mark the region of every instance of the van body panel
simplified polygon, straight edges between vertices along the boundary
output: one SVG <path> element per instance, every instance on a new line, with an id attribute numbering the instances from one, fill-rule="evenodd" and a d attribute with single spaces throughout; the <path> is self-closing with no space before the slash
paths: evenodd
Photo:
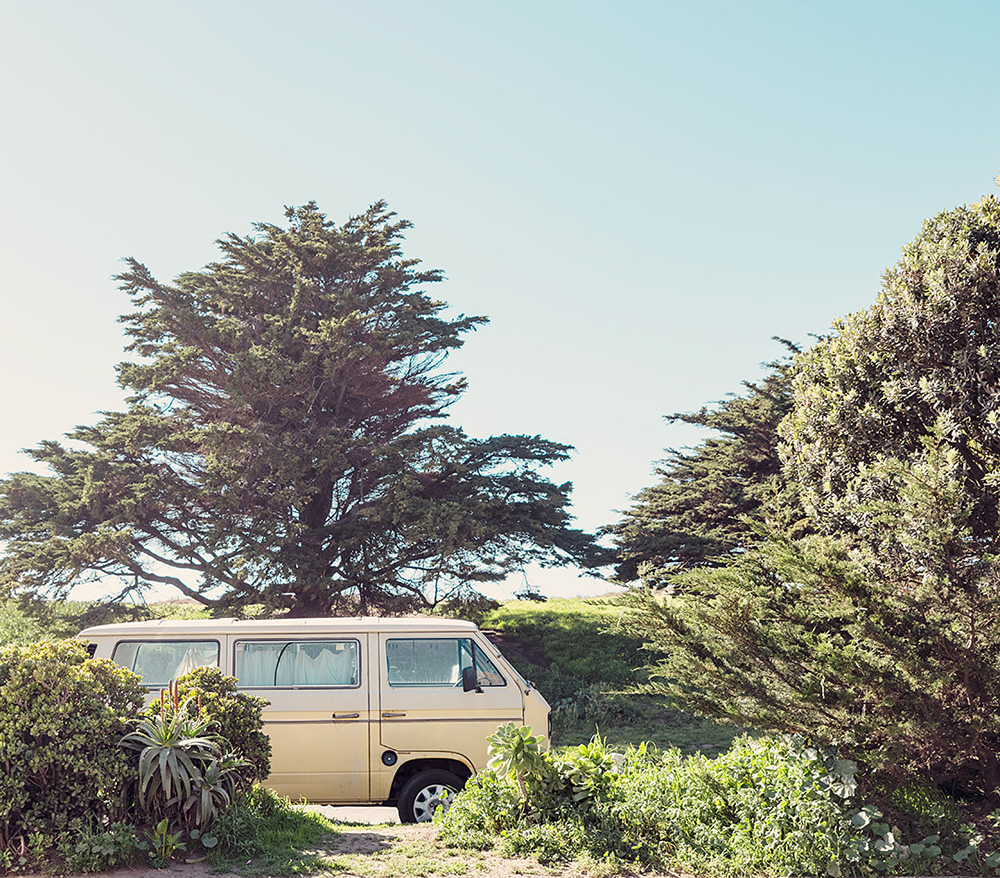
<path id="1" fill-rule="evenodd" d="M 266 699 L 271 703 L 263 709 L 264 732 L 271 740 L 271 772 L 266 785 L 293 799 L 326 800 L 335 789 L 337 800 L 344 802 L 366 802 L 370 800 L 369 779 L 370 752 L 371 690 L 367 684 L 368 656 L 368 634 L 356 631 L 340 633 L 335 637 L 309 631 L 301 635 L 291 632 L 280 638 L 273 634 L 235 638 L 233 644 L 233 668 L 240 672 L 240 657 L 250 647 L 285 649 L 285 644 L 351 644 L 355 664 L 341 686 L 239 686 L 245 691 Z"/>
<path id="2" fill-rule="evenodd" d="M 280 794 L 325 803 L 381 803 L 394 801 L 404 780 L 419 771 L 445 767 L 462 778 L 486 766 L 488 737 L 502 723 L 531 724 L 536 734 L 547 735 L 549 706 L 471 622 L 426 617 L 402 618 L 339 618 L 252 620 L 221 619 L 124 623 L 91 627 L 78 635 L 96 645 L 94 655 L 146 667 L 157 676 L 178 676 L 196 663 L 211 660 L 190 645 L 209 641 L 218 644 L 218 665 L 224 674 L 237 676 L 239 689 L 265 698 L 264 729 L 272 744 L 271 774 L 264 783 Z M 479 687 L 466 692 L 462 684 L 462 667 L 477 667 Z"/>
<path id="3" fill-rule="evenodd" d="M 417 752 L 432 753 L 444 758 L 453 757 L 472 765 L 477 772 L 486 766 L 486 740 L 501 723 L 512 722 L 523 723 L 523 694 L 516 678 L 508 677 L 502 685 L 483 686 L 478 690 L 464 691 L 461 682 L 461 667 L 452 668 L 436 682 L 412 683 L 394 683 L 391 677 L 391 644 L 404 642 L 399 633 L 379 634 L 379 655 L 382 660 L 378 669 L 382 747 L 407 755 Z M 439 635 L 419 642 L 449 646 L 456 639 Z"/>

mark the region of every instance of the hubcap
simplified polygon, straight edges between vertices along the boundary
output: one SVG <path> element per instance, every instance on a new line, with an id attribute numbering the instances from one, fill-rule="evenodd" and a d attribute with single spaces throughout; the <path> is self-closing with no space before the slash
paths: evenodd
<path id="1" fill-rule="evenodd" d="M 414 815 L 418 823 L 431 821 L 439 806 L 447 811 L 456 792 L 443 784 L 432 784 L 422 789 L 417 795 L 414 802 Z"/>

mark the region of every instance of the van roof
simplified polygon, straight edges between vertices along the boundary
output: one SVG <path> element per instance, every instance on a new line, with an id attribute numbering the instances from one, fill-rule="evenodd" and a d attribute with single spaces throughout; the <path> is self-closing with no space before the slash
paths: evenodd
<path id="1" fill-rule="evenodd" d="M 476 630 L 476 626 L 469 621 L 423 616 L 405 617 L 338 617 L 316 618 L 282 618 L 262 620 L 241 620 L 233 618 L 186 620 L 174 620 L 168 619 L 138 622 L 117 623 L 94 626 L 80 632 L 79 637 L 122 635 L 226 634 L 299 634 L 307 632 L 314 634 L 378 631 L 393 633 L 408 631 L 465 632 Z"/>

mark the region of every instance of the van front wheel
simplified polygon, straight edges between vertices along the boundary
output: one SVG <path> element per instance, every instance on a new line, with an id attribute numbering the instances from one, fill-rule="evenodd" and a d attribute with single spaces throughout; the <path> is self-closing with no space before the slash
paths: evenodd
<path id="1" fill-rule="evenodd" d="M 464 784 L 459 777 L 448 771 L 438 769 L 421 771 L 409 780 L 402 789 L 397 805 L 400 821 L 404 823 L 426 822 L 431 820 L 439 806 L 447 810 L 453 798 Z"/>

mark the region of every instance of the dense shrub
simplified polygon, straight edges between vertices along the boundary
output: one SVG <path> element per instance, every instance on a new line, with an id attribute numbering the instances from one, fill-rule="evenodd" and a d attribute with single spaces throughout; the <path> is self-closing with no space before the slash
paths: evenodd
<path id="1" fill-rule="evenodd" d="M 121 816 L 124 806 L 122 795 L 128 768 L 127 756 L 117 743 L 142 704 L 142 691 L 136 676 L 110 661 L 89 659 L 82 642 L 41 642 L 31 646 L 8 646 L 0 649 L 0 854 L 4 868 L 24 866 L 32 853 L 37 856 L 58 845 L 60 833 L 80 832 L 95 820 L 101 822 Z"/>

